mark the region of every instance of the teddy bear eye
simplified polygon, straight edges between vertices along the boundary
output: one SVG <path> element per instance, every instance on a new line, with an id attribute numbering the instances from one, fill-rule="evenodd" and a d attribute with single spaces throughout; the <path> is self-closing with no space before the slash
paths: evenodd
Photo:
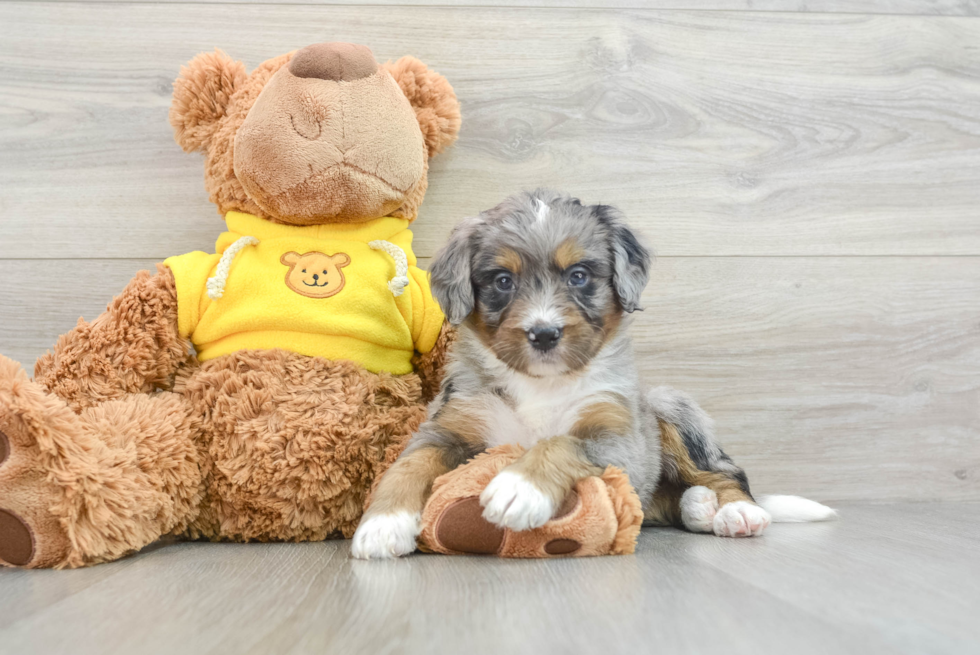
<path id="1" fill-rule="evenodd" d="M 302 272 L 305 273 L 308 271 L 304 268 L 303 270 L 302 268 Z"/>
<path id="2" fill-rule="evenodd" d="M 327 270 L 324 270 L 322 271 L 325 276 L 327 274 Z"/>

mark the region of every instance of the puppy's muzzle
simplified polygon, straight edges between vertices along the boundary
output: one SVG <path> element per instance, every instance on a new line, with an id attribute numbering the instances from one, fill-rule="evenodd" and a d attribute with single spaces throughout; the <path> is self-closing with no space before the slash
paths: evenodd
<path id="1" fill-rule="evenodd" d="M 550 326 L 548 327 L 535 327 L 527 330 L 526 334 L 528 340 L 534 349 L 544 352 L 549 351 L 557 346 L 563 334 L 563 328 Z"/>

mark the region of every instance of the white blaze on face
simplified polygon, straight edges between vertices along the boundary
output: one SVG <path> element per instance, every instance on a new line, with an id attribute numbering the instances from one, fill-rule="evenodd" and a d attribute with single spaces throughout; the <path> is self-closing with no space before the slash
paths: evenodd
<path id="1" fill-rule="evenodd" d="M 546 220 L 548 216 L 550 211 L 550 207 L 540 199 L 536 199 L 537 207 L 536 218 L 538 222 L 542 222 Z"/>
<path id="2" fill-rule="evenodd" d="M 549 292 L 541 295 L 533 300 L 528 312 L 521 323 L 522 328 L 526 331 L 536 327 L 551 327 L 564 328 L 564 317 L 557 307 L 553 293 Z"/>

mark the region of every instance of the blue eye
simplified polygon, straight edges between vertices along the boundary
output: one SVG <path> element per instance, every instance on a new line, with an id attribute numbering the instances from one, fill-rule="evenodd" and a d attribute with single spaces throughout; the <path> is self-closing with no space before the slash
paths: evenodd
<path id="1" fill-rule="evenodd" d="M 502 292 L 507 292 L 513 290 L 515 285 L 512 277 L 507 274 L 500 274 L 495 278 L 494 283 L 496 289 Z"/>
<path id="2" fill-rule="evenodd" d="M 587 284 L 589 280 L 589 273 L 583 269 L 575 269 L 569 274 L 568 283 L 571 286 L 581 287 Z"/>

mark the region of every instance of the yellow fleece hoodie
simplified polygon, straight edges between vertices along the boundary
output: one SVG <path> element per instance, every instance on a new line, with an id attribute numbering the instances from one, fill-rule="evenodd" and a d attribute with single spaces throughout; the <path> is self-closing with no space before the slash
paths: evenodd
<path id="1" fill-rule="evenodd" d="M 444 318 L 430 291 L 426 273 L 418 268 L 411 246 L 413 236 L 407 220 L 387 217 L 356 225 L 323 225 L 300 227 L 276 224 L 250 214 L 230 211 L 225 218 L 228 230 L 217 239 L 216 254 L 194 252 L 165 260 L 176 280 L 179 332 L 193 343 L 202 362 L 243 349 L 284 349 L 304 355 L 357 362 L 372 372 L 410 373 L 413 351 L 428 352 L 436 343 Z"/>

